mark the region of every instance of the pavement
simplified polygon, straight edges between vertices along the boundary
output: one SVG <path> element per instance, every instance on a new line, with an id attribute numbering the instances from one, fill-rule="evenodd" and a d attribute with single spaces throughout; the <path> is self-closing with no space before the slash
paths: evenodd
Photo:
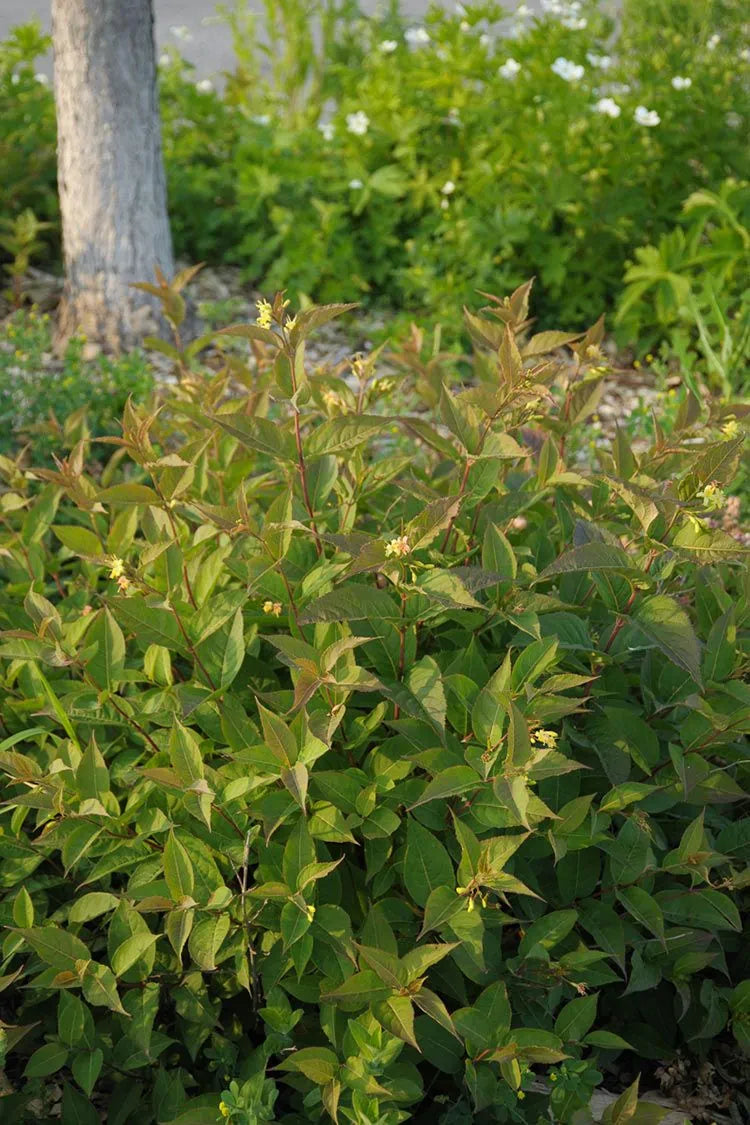
<path id="1" fill-rule="evenodd" d="M 169 45 L 178 46 L 182 54 L 195 65 L 198 76 L 212 76 L 232 67 L 234 55 L 229 27 L 216 19 L 216 6 L 214 0 L 154 0 L 156 41 L 158 49 Z M 12 27 L 37 17 L 48 31 L 50 24 L 51 0 L 0 0 L 0 39 L 4 39 Z M 430 4 L 430 0 L 401 0 L 401 9 L 405 16 L 417 22 L 423 18 Z M 365 11 L 373 11 L 379 0 L 363 0 L 362 6 Z M 527 7 L 535 11 L 540 9 L 542 0 L 527 0 Z M 250 0 L 249 7 L 255 11 L 262 11 L 262 0 Z M 509 11 L 519 6 L 520 0 L 504 0 Z M 50 73 L 51 61 L 46 59 L 40 70 Z"/>

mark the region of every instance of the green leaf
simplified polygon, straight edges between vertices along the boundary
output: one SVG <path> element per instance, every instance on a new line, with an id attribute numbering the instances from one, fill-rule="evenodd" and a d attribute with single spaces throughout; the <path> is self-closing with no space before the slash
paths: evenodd
<path id="1" fill-rule="evenodd" d="M 654 595 L 641 602 L 631 619 L 646 636 L 673 663 L 688 673 L 698 685 L 702 686 L 700 665 L 701 661 L 700 646 L 687 613 L 674 599 L 666 595 Z"/>
<path id="2" fill-rule="evenodd" d="M 237 439 L 248 449 L 276 459 L 297 464 L 297 455 L 293 437 L 277 424 L 265 418 L 235 412 L 213 416 L 212 420 L 228 433 Z"/>
<path id="3" fill-rule="evenodd" d="M 23 928 L 29 928 L 33 927 L 34 917 L 34 906 L 30 895 L 25 887 L 21 887 L 15 897 L 13 902 L 12 913 L 13 920 L 16 926 Z"/>
<path id="4" fill-rule="evenodd" d="M 158 505 L 160 502 L 158 494 L 151 488 L 142 484 L 130 483 L 120 483 L 101 490 L 97 495 L 97 500 L 102 503 L 110 504 L 117 503 L 131 505 Z"/>
<path id="5" fill-rule="evenodd" d="M 375 621 L 398 621 L 401 616 L 400 607 L 387 592 L 376 587 L 353 583 L 322 596 L 308 605 L 299 615 L 300 624 L 322 623 L 371 619 Z"/>
<path id="6" fill-rule="evenodd" d="M 124 667 L 126 650 L 124 635 L 109 609 L 105 607 L 97 616 L 96 620 L 87 634 L 87 642 L 97 644 L 97 650 L 88 660 L 86 664 L 87 671 L 97 686 L 110 691 L 115 689 L 121 678 Z"/>
<path id="7" fill-rule="evenodd" d="M 707 888 L 700 888 L 690 892 L 666 891 L 657 892 L 656 900 L 662 911 L 665 918 L 680 925 L 686 925 L 696 928 L 704 928 L 708 930 L 732 930 L 742 933 L 742 921 L 736 905 L 729 896 L 719 891 Z"/>
<path id="8" fill-rule="evenodd" d="M 591 1027 L 596 1017 L 598 994 L 594 993 L 586 996 L 575 998 L 567 1003 L 556 1017 L 554 1031 L 564 1042 L 580 1042 Z"/>
<path id="9" fill-rule="evenodd" d="M 165 933 L 177 957 L 181 961 L 183 950 L 192 930 L 194 919 L 194 909 L 179 909 L 170 911 L 166 916 L 165 925 Z"/>
<path id="10" fill-rule="evenodd" d="M 187 654 L 187 648 L 174 615 L 160 606 L 137 596 L 131 597 L 111 597 L 106 600 L 114 615 L 128 633 L 134 633 L 141 645 L 156 644 L 183 655 Z"/>
<path id="11" fill-rule="evenodd" d="M 420 1051 L 414 1034 L 414 1011 L 411 999 L 407 996 L 395 995 L 373 1004 L 372 1009 L 373 1014 L 380 1024 L 393 1035 Z"/>
<path id="12" fill-rule="evenodd" d="M 345 415 L 318 424 L 305 441 L 305 456 L 310 459 L 324 455 L 339 454 L 351 451 L 377 433 L 385 429 L 389 422 L 384 416 L 352 415 Z"/>
<path id="13" fill-rule="evenodd" d="M 228 634 L 222 658 L 219 680 L 220 686 L 225 689 L 231 685 L 238 673 L 245 657 L 244 630 L 243 616 L 241 609 L 237 609 Z"/>
<path id="14" fill-rule="evenodd" d="M 516 578 L 517 570 L 517 561 L 512 547 L 505 535 L 497 525 L 490 522 L 486 527 L 483 540 L 482 555 L 482 566 L 486 569 L 500 575 L 506 579 L 512 580 Z"/>
<path id="15" fill-rule="evenodd" d="M 345 1005 L 348 1010 L 355 1010 L 384 999 L 392 992 L 391 987 L 383 983 L 374 971 L 368 969 L 354 974 L 348 978 L 338 987 L 330 991 L 321 994 L 321 1000 Z"/>
<path id="16" fill-rule="evenodd" d="M 419 937 L 434 929 L 439 929 L 446 924 L 457 914 L 463 911 L 465 907 L 462 899 L 456 893 L 452 880 L 451 885 L 437 887 L 430 892 L 425 907 L 423 924 L 420 932 Z"/>
<path id="17" fill-rule="evenodd" d="M 407 686 L 424 709 L 439 727 L 444 728 L 447 708 L 445 694 L 439 666 L 433 658 L 426 656 L 411 666 L 407 679 Z"/>
<path id="18" fill-rule="evenodd" d="M 661 787 L 642 783 L 629 781 L 616 786 L 605 795 L 600 805 L 600 812 L 610 813 L 619 811 L 631 804 L 639 802 L 660 791 Z"/>
<path id="19" fill-rule="evenodd" d="M 595 1030 L 587 1034 L 583 1039 L 583 1043 L 587 1045 L 610 1050 L 632 1050 L 634 1049 L 629 1042 L 617 1034 L 606 1030 Z"/>
<path id="20" fill-rule="evenodd" d="M 85 557 L 101 557 L 104 553 L 104 549 L 97 535 L 93 532 L 83 527 L 72 525 L 52 525 L 51 529 L 64 546 L 75 553 Z"/>
<path id="21" fill-rule="evenodd" d="M 287 768 L 296 762 L 298 751 L 296 738 L 282 718 L 270 711 L 259 702 L 257 704 L 264 736 L 264 740 L 278 762 Z"/>
<path id="22" fill-rule="evenodd" d="M 82 980 L 82 989 L 85 999 L 94 1006 L 105 1006 L 116 1012 L 125 1014 L 125 1010 L 122 1006 L 117 991 L 116 979 L 112 971 L 106 966 L 89 961 L 86 967 Z"/>
<path id="23" fill-rule="evenodd" d="M 194 888 L 194 874 L 192 864 L 185 848 L 176 838 L 171 830 L 164 848 L 163 858 L 165 878 L 170 896 L 175 903 L 179 903 L 183 898 L 192 896 Z"/>
<path id="24" fill-rule="evenodd" d="M 68 1048 L 61 1043 L 49 1042 L 37 1049 L 30 1057 L 23 1072 L 25 1078 L 40 1078 L 49 1076 L 57 1072 L 66 1064 L 69 1053 Z"/>
<path id="25" fill-rule="evenodd" d="M 78 1092 L 71 1086 L 66 1084 L 63 1090 L 61 1121 L 66 1125 L 100 1125 L 100 1117 L 88 1098 Z"/>
<path id="26" fill-rule="evenodd" d="M 54 968 L 71 972 L 76 972 L 76 962 L 80 960 L 88 960 L 90 956 L 88 949 L 78 937 L 54 925 L 48 925 L 43 927 L 19 928 L 13 931 L 21 936 L 41 959 Z"/>
<path id="27" fill-rule="evenodd" d="M 537 582 L 559 574 L 587 571 L 595 572 L 612 570 L 627 573 L 635 571 L 634 563 L 630 556 L 621 548 L 601 541 L 592 541 L 567 551 L 545 569 L 539 576 Z"/>
<path id="28" fill-rule="evenodd" d="M 641 925 L 661 941 L 664 942 L 664 920 L 661 908 L 651 895 L 641 888 L 636 886 L 619 888 L 616 893 L 619 900 L 631 916 Z"/>
<path id="29" fill-rule="evenodd" d="M 79 924 L 87 922 L 117 908 L 120 900 L 116 896 L 106 892 L 91 892 L 85 894 L 73 902 L 68 916 L 70 923 Z"/>
<path id="30" fill-rule="evenodd" d="M 404 882 L 407 890 L 417 904 L 424 907 L 432 891 L 439 887 L 454 885 L 454 869 L 447 851 L 436 836 L 414 819 L 409 819 L 407 826 L 406 849 L 404 868 Z"/>
<path id="31" fill-rule="evenodd" d="M 199 744 L 193 732 L 177 719 L 172 728 L 169 740 L 169 750 L 172 766 L 180 781 L 185 788 L 189 788 L 204 777 L 203 763 Z"/>
<path id="32" fill-rule="evenodd" d="M 409 808 L 410 810 L 435 800 L 440 800 L 478 788 L 481 783 L 479 778 L 475 771 L 468 766 L 456 765 L 441 771 L 429 782 L 420 796 Z"/>
<path id="33" fill-rule="evenodd" d="M 333 1051 L 323 1047 L 310 1047 L 299 1049 L 276 1065 L 276 1069 L 302 1073 L 310 1080 L 321 1086 L 333 1081 L 339 1071 L 339 1061 Z"/>
<path id="34" fill-rule="evenodd" d="M 608 1125 L 625 1125 L 633 1119 L 638 1103 L 638 1097 L 639 1077 L 624 1091 L 614 1103 L 606 1109 L 602 1117 L 602 1122 Z"/>
<path id="35" fill-rule="evenodd" d="M 312 920 L 301 906 L 296 901 L 291 901 L 284 904 L 282 908 L 280 922 L 280 929 L 284 950 L 288 949 L 302 938 L 309 929 Z"/>
<path id="36" fill-rule="evenodd" d="M 204 919 L 194 927 L 188 941 L 188 951 L 197 967 L 204 971 L 214 971 L 216 967 L 216 956 L 230 929 L 230 919 L 226 912 L 218 915 Z"/>
<path id="37" fill-rule="evenodd" d="M 71 1067 L 74 1078 L 86 1095 L 90 1097 L 102 1068 L 103 1060 L 103 1053 L 101 1049 L 95 1047 L 93 1050 L 77 1053 L 72 1060 Z"/>
<path id="38" fill-rule="evenodd" d="M 92 1050 L 95 1045 L 95 1031 L 93 1018 L 87 1006 L 75 995 L 68 991 L 61 991 L 58 1003 L 58 1035 L 63 1044 L 72 1048 L 84 1047 Z"/>

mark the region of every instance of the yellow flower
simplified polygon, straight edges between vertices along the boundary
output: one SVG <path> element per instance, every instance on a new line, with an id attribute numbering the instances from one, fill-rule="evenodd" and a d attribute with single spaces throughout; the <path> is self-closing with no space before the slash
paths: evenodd
<path id="1" fill-rule="evenodd" d="M 223 1117 L 228 1118 L 230 1114 L 230 1109 L 225 1102 L 221 1101 L 219 1104 L 219 1111 Z"/>
<path id="2" fill-rule="evenodd" d="M 722 432 L 727 439 L 732 439 L 738 436 L 739 431 L 739 427 L 736 419 L 732 417 L 725 424 L 722 428 Z"/>
<path id="3" fill-rule="evenodd" d="M 287 331 L 290 331 L 296 326 L 297 320 L 296 314 L 294 317 L 288 317 L 286 321 L 284 326 Z"/>
<path id="4" fill-rule="evenodd" d="M 267 300 L 261 299 L 256 302 L 256 307 L 258 311 L 257 323 L 259 327 L 266 329 L 270 329 L 272 324 L 272 306 Z"/>
<path id="5" fill-rule="evenodd" d="M 278 617 L 281 615 L 283 607 L 281 603 L 268 600 L 263 603 L 262 609 L 264 613 Z"/>
<path id="6" fill-rule="evenodd" d="M 539 729 L 533 733 L 532 740 L 536 743 L 549 749 L 554 749 L 558 741 L 558 733 L 552 730 Z"/>
<path id="7" fill-rule="evenodd" d="M 108 560 L 110 568 L 109 578 L 113 579 L 120 579 L 124 574 L 124 564 L 123 560 L 115 556 L 111 556 Z"/>
<path id="8" fill-rule="evenodd" d="M 722 509 L 726 503 L 726 497 L 722 490 L 716 482 L 711 482 L 698 492 L 698 498 L 702 499 L 704 508 L 708 511 Z"/>
<path id="9" fill-rule="evenodd" d="M 405 557 L 410 551 L 410 547 L 408 537 L 402 535 L 391 540 L 387 543 L 385 553 L 387 557 Z"/>

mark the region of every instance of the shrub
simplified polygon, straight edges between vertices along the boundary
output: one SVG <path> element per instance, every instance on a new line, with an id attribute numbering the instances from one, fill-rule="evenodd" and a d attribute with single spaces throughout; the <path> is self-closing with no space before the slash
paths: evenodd
<path id="1" fill-rule="evenodd" d="M 733 0 L 671 0 L 647 5 L 625 2 L 620 33 L 594 3 L 548 5 L 548 15 L 508 23 L 499 4 L 470 5 L 455 13 L 433 8 L 424 28 L 412 28 L 395 7 L 382 19 L 365 19 L 353 4 L 337 8 L 288 0 L 282 5 L 267 5 L 263 21 L 234 17 L 238 63 L 223 92 L 206 90 L 175 52 L 160 66 L 166 166 L 175 245 L 185 259 L 239 263 L 250 280 L 270 289 L 285 287 L 294 298 L 339 301 L 355 294 L 393 307 L 425 310 L 457 335 L 463 326 L 455 310 L 474 299 L 475 289 L 503 291 L 536 274 L 540 325 L 577 324 L 614 305 L 635 246 L 656 242 L 679 218 L 681 200 L 695 190 L 716 190 L 726 177 L 750 178 L 746 143 L 750 104 L 743 49 L 744 6 Z M 52 136 L 40 151 L 50 183 L 55 175 Z M 44 219 L 51 216 L 33 200 L 18 199 Z M 16 88 L 5 85 L 14 121 Z"/>
<path id="2" fill-rule="evenodd" d="M 93 1124 L 103 1103 L 110 1122 L 383 1122 L 571 1122 L 624 1051 L 632 1073 L 685 1048 L 703 1055 L 720 1035 L 747 1049 L 750 966 L 740 932 L 746 897 L 748 751 L 747 600 L 738 544 L 705 522 L 740 458 L 741 436 L 707 441 L 696 401 L 686 395 L 672 434 L 637 456 L 621 433 L 593 472 L 566 465 L 567 449 L 595 406 L 605 376 L 600 323 L 585 334 L 529 333 L 528 285 L 466 320 L 474 346 L 471 385 L 462 385 L 451 356 L 411 362 L 412 409 L 394 414 L 394 377 L 378 375 L 378 357 L 356 358 L 347 373 L 305 370 L 305 338 L 348 306 L 310 309 L 291 319 L 280 297 L 260 309 L 259 323 L 224 329 L 219 340 L 253 347 L 252 365 L 233 348 L 219 373 L 186 372 L 155 413 L 128 404 L 110 463 L 92 476 L 92 443 L 82 440 L 56 468 L 25 472 L 3 457 L 0 611 L 3 706 L 0 918 L 5 926 L 1 983 L 7 1119 L 37 1114 Z M 610 1112 L 609 1122 L 657 1120 L 659 1110 L 635 1109 L 637 1081 Z"/>
<path id="3" fill-rule="evenodd" d="M 51 324 L 48 315 L 29 310 L 14 314 L 0 328 L 0 453 L 10 454 L 24 441 L 32 442 L 35 458 L 47 458 L 62 447 L 71 448 L 80 437 L 89 435 L 89 426 L 97 436 L 119 433 L 119 421 L 127 399 L 131 395 L 145 401 L 154 384 L 149 365 L 141 352 L 135 351 L 114 359 L 102 355 L 92 362 L 84 359 L 85 341 L 80 335 L 70 340 L 60 361 L 53 360 Z"/>
<path id="4" fill-rule="evenodd" d="M 726 395 L 747 392 L 750 361 L 750 289 L 747 284 L 747 266 L 750 261 L 750 183 L 728 180 L 717 193 L 705 190 L 694 192 L 685 202 L 679 224 L 659 240 L 658 246 L 648 245 L 635 250 L 636 261 L 625 274 L 626 285 L 619 302 L 617 318 L 626 340 L 638 339 L 644 351 L 665 336 L 665 354 L 679 356 L 683 373 L 701 371 L 706 380 Z"/>

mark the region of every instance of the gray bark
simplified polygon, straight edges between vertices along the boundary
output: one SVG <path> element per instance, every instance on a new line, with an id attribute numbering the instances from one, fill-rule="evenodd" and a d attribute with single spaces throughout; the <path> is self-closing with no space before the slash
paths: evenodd
<path id="1" fill-rule="evenodd" d="M 60 340 L 82 330 L 93 344 L 116 352 L 159 326 L 152 298 L 130 286 L 135 281 L 153 281 L 156 265 L 170 278 L 174 271 L 167 211 L 156 78 L 152 0 L 52 0 L 52 18 L 58 137 L 58 170 L 66 282 L 57 325 Z"/>

